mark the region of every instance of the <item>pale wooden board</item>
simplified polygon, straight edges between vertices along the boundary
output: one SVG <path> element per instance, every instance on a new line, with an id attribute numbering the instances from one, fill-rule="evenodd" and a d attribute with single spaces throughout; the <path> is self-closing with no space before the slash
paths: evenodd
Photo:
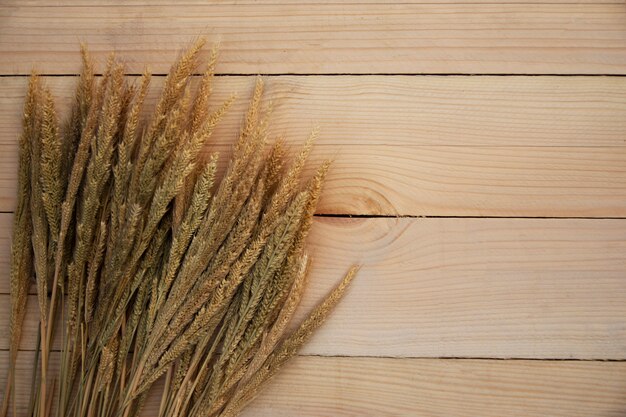
<path id="1" fill-rule="evenodd" d="M 305 354 L 324 355 L 428 357 L 457 357 L 626 359 L 626 220 L 445 219 L 350 219 L 316 218 L 309 246 L 314 262 L 308 291 L 296 318 L 301 319 L 338 280 L 352 262 L 364 265 L 353 287 L 328 322 L 304 349 Z M 33 349 L 36 343 L 37 315 L 36 298 L 32 295 L 30 312 L 26 321 L 23 349 Z M 6 334 L 9 308 L 8 295 L 0 296 L 0 334 Z M 7 292 L 7 240 L 5 236 L 0 251 L 1 257 L 2 292 Z M 0 218 L 0 236 L 7 234 L 6 214 Z M 0 339 L 0 349 L 6 349 L 9 341 Z"/>
<path id="2" fill-rule="evenodd" d="M 461 146 L 626 146 L 626 77 L 494 76 L 266 76 L 266 96 L 274 105 L 270 129 L 276 134 L 284 134 L 290 144 L 300 144 L 316 123 L 321 127 L 321 135 L 317 143 L 329 145 L 438 145 Z M 253 76 L 227 76 L 215 78 L 212 106 L 216 106 L 232 94 L 237 94 L 236 102 L 218 128 L 214 141 L 221 144 L 230 143 L 240 124 L 254 83 Z M 27 86 L 27 77 L 2 77 L 0 81 L 0 144 L 13 144 L 21 129 L 22 108 Z M 54 95 L 61 118 L 67 114 L 77 81 L 77 77 L 42 77 Z M 155 76 L 146 103 L 146 109 L 152 109 L 163 84 L 164 76 Z M 136 77 L 129 77 L 130 82 L 136 82 Z"/>
<path id="3" fill-rule="evenodd" d="M 312 4 L 399 4 L 471 4 L 499 4 L 504 3 L 529 4 L 624 4 L 624 0 L 507 0 L 404 0 L 400 2 L 388 0 L 320 0 L 316 1 L 288 0 L 212 0 L 211 3 L 225 5 L 265 5 L 270 4 L 277 5 L 281 4 L 286 5 L 296 4 L 302 6 L 308 6 Z M 176 5 L 180 7 L 194 5 L 207 5 L 207 0 L 183 0 L 179 1 L 171 0 L 99 0 L 98 4 L 102 6 L 119 6 L 123 5 L 144 6 L 159 6 Z M 43 7 L 52 6 L 56 7 L 79 6 L 90 6 L 94 4 L 91 0 L 1 0 L 0 5 L 9 6 L 18 6 Z"/>
<path id="4" fill-rule="evenodd" d="M 78 41 L 87 41 L 96 56 L 103 57 L 114 49 L 129 60 L 128 71 L 139 74 L 147 63 L 158 73 L 166 72 L 181 47 L 200 34 L 221 41 L 223 51 L 219 72 L 226 73 L 484 73 L 624 74 L 626 66 L 626 11 L 622 4 L 369 4 L 309 4 L 305 7 L 281 4 L 249 5 L 200 4 L 183 7 L 167 5 L 156 7 L 137 6 L 33 7 L 7 6 L 0 8 L 0 74 L 25 74 L 34 66 L 43 73 L 77 73 L 79 64 Z"/>
<path id="5" fill-rule="evenodd" d="M 385 215 L 451 216 L 591 217 L 626 217 L 626 147 L 509 148 L 427 147 L 399 147 L 379 145 L 347 146 L 320 145 L 315 148 L 311 160 L 311 168 L 329 158 L 335 158 L 317 213 Z M 15 205 L 16 169 L 16 150 L 0 154 L 0 211 L 12 211 Z M 216 146 L 225 161 L 230 150 Z"/>
<path id="6" fill-rule="evenodd" d="M 298 357 L 286 366 L 242 415 L 242 417 L 390 417 L 465 417 L 469 415 L 476 417 L 528 416 L 541 417 L 622 417 L 626 408 L 626 363 L 569 361 L 437 360 L 411 359 Z M 16 366 L 16 408 L 22 411 L 27 409 L 33 356 L 33 352 L 21 352 Z M 143 409 L 142 416 L 155 417 L 157 413 L 161 383 L 157 382 Z M 0 352 L 0 380 L 4 380 L 7 370 L 8 352 Z M 52 354 L 52 369 L 58 367 L 58 354 Z"/>
<path id="7" fill-rule="evenodd" d="M 481 216 L 555 216 L 622 217 L 626 212 L 626 78 L 514 77 L 520 83 L 507 85 L 502 77 L 378 77 L 274 77 L 269 79 L 270 96 L 277 96 L 273 131 L 278 135 L 286 135 L 292 144 L 301 143 L 316 122 L 323 127 L 323 135 L 312 157 L 315 164 L 328 157 L 336 160 L 319 209 L 321 213 Z M 26 79 L 1 79 L 0 120 L 0 211 L 13 211 L 16 182 L 17 139 L 20 129 L 19 123 Z M 224 161 L 243 115 L 251 80 L 244 77 L 217 79 L 216 103 L 234 90 L 243 96 L 215 136 L 215 149 L 224 151 Z M 62 113 L 66 112 L 75 78 L 47 79 L 57 96 Z"/>
<path id="8" fill-rule="evenodd" d="M 626 362 L 431 359 L 439 357 L 626 359 L 626 225 L 623 220 L 489 219 L 318 219 L 310 243 L 316 262 L 299 318 L 321 298 L 353 260 L 365 265 L 353 287 L 330 321 L 303 351 L 305 355 L 347 355 L 371 357 L 298 357 L 243 416 L 302 417 L 337 416 L 621 416 L 626 414 Z M 279 98 L 273 131 L 288 134 L 290 144 L 299 142 L 316 122 L 322 125 L 324 134 L 313 160 L 333 155 L 337 160 L 320 213 L 491 216 L 546 216 L 623 217 L 626 210 L 626 79 L 613 77 L 310 77 L 270 77 L 273 95 Z M 224 41 L 220 73 L 347 73 L 624 74 L 626 59 L 626 11 L 621 0 L 575 5 L 537 4 L 543 0 L 528 0 L 505 5 L 467 0 L 367 4 L 370 0 L 298 5 L 290 0 L 230 0 L 213 3 L 187 0 L 183 3 L 105 0 L 94 7 L 83 0 L 51 0 L 43 8 L 41 0 L 1 0 L 0 7 L 0 74 L 26 74 L 34 62 L 43 73 L 65 74 L 78 72 L 77 41 L 86 39 L 100 60 L 113 48 L 129 58 L 128 73 L 141 72 L 144 62 L 163 74 L 181 46 L 200 33 Z M 16 145 L 25 78 L 0 78 L 0 212 L 14 209 Z M 0 292 L 7 292 L 10 214 L 0 215 Z M 21 352 L 18 364 L 18 409 L 25 410 L 33 352 Z M 226 77 L 218 81 L 217 99 L 236 89 L 248 95 L 250 77 Z M 22 349 L 33 349 L 36 332 L 36 299 L 32 296 Z M 61 103 L 68 104 L 73 77 L 49 80 Z M 0 294 L 0 334 L 7 334 L 9 296 Z M 234 131 L 244 107 L 242 98 L 224 124 L 223 131 Z M 7 373 L 7 351 L 0 351 L 0 382 Z M 159 399 L 150 397 L 144 415 L 155 416 Z M 216 147 L 224 151 L 230 138 L 219 135 Z"/>
<path id="9" fill-rule="evenodd" d="M 623 416 L 626 409 L 626 363 L 497 361 L 399 360 L 360 358 L 297 358 L 242 415 L 242 417 L 295 417 L 342 416 L 361 417 L 365 416 L 448 417 L 493 417 L 512 416 L 589 417 L 593 416 L 612 417 Z"/>

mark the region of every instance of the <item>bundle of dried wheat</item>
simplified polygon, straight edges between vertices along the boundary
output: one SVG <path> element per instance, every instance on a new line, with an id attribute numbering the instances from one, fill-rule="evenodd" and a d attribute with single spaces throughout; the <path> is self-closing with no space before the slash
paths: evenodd
<path id="1" fill-rule="evenodd" d="M 311 179 L 300 186 L 300 178 L 315 133 L 287 168 L 284 146 L 279 140 L 266 150 L 268 119 L 261 103 L 263 84 L 259 78 L 232 157 L 221 180 L 216 182 L 217 155 L 204 156 L 203 148 L 232 102 L 231 98 L 213 112 L 207 111 L 216 57 L 214 50 L 195 95 L 189 85 L 204 41 L 197 41 L 172 67 L 150 120 L 142 122 L 142 108 L 151 77 L 144 73 L 138 86 L 128 84 L 121 64 L 110 58 L 102 77 L 95 77 L 92 62 L 83 48 L 84 65 L 70 118 L 60 129 L 51 93 L 37 76 L 31 76 L 24 112 L 23 131 L 20 141 L 19 182 L 12 251 L 11 292 L 12 300 L 10 366 L 2 414 L 37 416 L 69 416 L 128 417 L 138 415 L 149 392 L 156 390 L 155 382 L 162 379 L 159 416 L 236 416 L 274 374 L 300 348 L 341 297 L 356 271 L 353 267 L 341 282 L 294 332 L 286 336 L 286 328 L 303 293 L 309 264 L 303 247 L 329 164 L 325 162 Z M 36 283 L 40 316 L 40 333 L 29 410 L 15 409 L 15 364 L 32 276 Z M 51 343 L 58 332 L 62 341 L 60 372 L 52 372 L 50 365 Z"/>

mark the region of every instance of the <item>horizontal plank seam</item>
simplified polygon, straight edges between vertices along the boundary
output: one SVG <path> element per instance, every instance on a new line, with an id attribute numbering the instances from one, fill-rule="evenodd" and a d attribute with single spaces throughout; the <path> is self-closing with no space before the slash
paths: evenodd
<path id="1" fill-rule="evenodd" d="M 383 148 L 420 149 L 444 149 L 448 148 L 453 149 L 459 149 L 474 150 L 483 149 L 500 150 L 539 149 L 543 150 L 554 149 L 568 149 L 572 150 L 587 149 L 615 149 L 621 151 L 626 147 L 626 138 L 623 145 L 491 145 L 487 144 L 483 145 L 440 144 L 395 144 L 371 142 L 365 143 L 341 143 L 325 142 L 314 146 L 321 147 L 339 147 L 344 148 L 368 146 L 369 147 Z M 231 144 L 219 144 L 215 147 L 227 147 Z M 6 146 L 11 144 L 5 143 L 0 143 L 0 146 Z M 207 148 L 211 149 L 211 145 Z"/>
<path id="2" fill-rule="evenodd" d="M 606 216 L 600 217 L 578 216 L 509 216 L 487 215 L 483 216 L 473 215 L 406 215 L 380 214 L 357 214 L 335 213 L 317 213 L 313 216 L 323 218 L 354 218 L 375 219 L 379 218 L 384 219 L 400 219 L 404 218 L 425 219 L 523 219 L 546 220 L 626 220 L 626 217 L 616 217 Z M 15 211 L 0 211 L 0 214 L 13 214 Z"/>
<path id="3" fill-rule="evenodd" d="M 469 356 L 401 356 L 379 355 L 342 355 L 308 354 L 298 354 L 297 356 L 305 358 L 307 357 L 316 358 L 375 359 L 404 360 L 449 360 L 494 361 L 526 361 L 549 362 L 612 362 L 621 363 L 626 362 L 626 358 L 621 359 L 609 358 L 560 358 L 548 357 L 544 358 L 528 357 L 491 357 Z M 35 352 L 35 349 L 19 349 L 18 352 Z M 61 349 L 51 349 L 51 352 L 61 352 Z M 0 352 L 7 352 L 10 350 L 2 348 Z"/>
<path id="4" fill-rule="evenodd" d="M 626 77 L 626 72 L 622 74 L 606 73 L 504 73 L 401 73 L 384 73 L 379 73 L 216 73 L 215 77 L 253 77 L 257 76 L 272 77 L 288 76 L 297 77 L 335 77 L 346 76 L 355 77 L 378 76 L 395 76 L 418 77 L 427 77 L 431 76 L 440 77 Z M 77 77 L 81 74 L 73 73 L 36 73 L 40 76 L 45 77 Z M 19 77 L 28 77 L 31 73 L 18 73 L 14 74 L 0 74 L 0 78 Z M 167 73 L 151 73 L 152 76 L 165 77 Z M 141 73 L 125 73 L 126 76 L 139 76 L 144 75 Z M 194 73 L 193 76 L 202 76 L 202 73 Z M 101 76 L 102 72 L 96 72 L 95 76 Z"/>
<path id="5" fill-rule="evenodd" d="M 424 360 L 428 359 L 439 360 L 473 360 L 496 361 L 543 361 L 566 362 L 626 362 L 626 358 L 614 359 L 616 358 L 565 358 L 547 357 L 543 358 L 531 357 L 499 357 L 477 356 L 401 356 L 379 355 L 335 355 L 313 354 L 300 354 L 301 357 L 339 358 L 365 358 L 384 359 L 403 359 Z"/>
<path id="6" fill-rule="evenodd" d="M 595 150 L 602 149 L 613 149 L 621 151 L 626 147 L 626 138 L 623 145 L 468 145 L 446 144 L 395 144 L 371 142 L 365 143 L 341 143 L 325 142 L 313 146 L 322 147 L 339 147 L 344 148 L 369 146 L 370 147 L 382 148 L 421 149 L 447 149 L 445 148 L 456 149 L 476 150 L 480 149 L 501 150 L 536 149 L 546 150 L 553 149 L 568 149 L 572 150 L 587 149 L 591 149 Z M 232 145 L 228 143 L 215 145 L 215 148 L 223 147 L 224 148 Z M 12 144 L 0 142 L 0 146 L 6 146 Z M 210 145 L 207 149 L 211 149 Z"/>
<path id="7" fill-rule="evenodd" d="M 406 215 L 380 214 L 357 214 L 335 213 L 317 213 L 313 216 L 323 218 L 352 218 L 375 219 L 379 218 L 384 219 L 400 219 L 404 218 L 425 219 L 524 219 L 547 220 L 626 220 L 626 217 L 616 217 L 606 216 L 600 217 L 578 216 L 509 216 L 487 215 L 483 216 L 473 215 Z M 15 211 L 0 211 L 0 214 L 13 214 Z"/>
<path id="8" fill-rule="evenodd" d="M 621 220 L 626 219 L 626 217 L 596 217 L 574 216 L 563 217 L 551 216 L 508 216 L 488 215 L 484 216 L 472 215 L 460 215 L 456 216 L 452 215 L 389 215 L 384 214 L 378 215 L 367 214 L 323 213 L 316 213 L 315 217 L 340 218 L 394 218 L 439 219 L 482 219 L 517 219 L 562 220 L 574 219 L 589 220 Z"/>
<path id="9" fill-rule="evenodd" d="M 135 7 L 152 5 L 147 1 L 146 3 L 119 4 L 87 5 L 68 5 L 52 4 L 43 6 L 39 5 L 29 5 L 19 6 L 9 5 L 0 7 L 7 8 L 15 7 L 24 8 L 73 8 L 118 7 Z M 509 5 L 538 5 L 536 4 L 557 6 L 564 5 L 587 5 L 591 6 L 598 5 L 616 5 L 623 4 L 609 1 L 603 2 L 592 2 L 594 1 L 582 2 L 574 0 L 566 2 L 542 2 L 530 1 L 508 2 L 504 4 Z M 309 2 L 296 3 L 303 6 L 309 5 L 320 6 L 354 5 L 383 6 L 390 4 L 383 2 L 353 2 L 349 3 L 337 2 L 327 2 L 323 3 Z M 255 3 L 224 3 L 229 6 L 281 6 L 290 5 L 294 3 L 277 2 L 256 4 Z M 443 4 L 450 5 L 467 6 L 468 4 L 473 5 L 500 5 L 503 3 L 496 1 L 484 1 L 480 2 L 451 2 Z M 393 5 L 419 5 L 440 6 L 442 2 L 431 2 L 409 1 L 407 2 L 394 2 Z M 205 6 L 212 6 L 209 4 L 187 3 L 173 3 L 158 6 L 196 6 L 200 5 Z"/>
<path id="10" fill-rule="evenodd" d="M 617 359 L 613 358 L 562 358 L 548 357 L 544 358 L 528 357 L 496 357 L 464 356 L 400 356 L 378 355 L 334 355 L 312 354 L 301 354 L 297 356 L 306 357 L 335 358 L 389 359 L 393 359 L 432 360 L 473 360 L 496 361 L 525 361 L 580 362 L 626 362 L 626 358 Z"/>

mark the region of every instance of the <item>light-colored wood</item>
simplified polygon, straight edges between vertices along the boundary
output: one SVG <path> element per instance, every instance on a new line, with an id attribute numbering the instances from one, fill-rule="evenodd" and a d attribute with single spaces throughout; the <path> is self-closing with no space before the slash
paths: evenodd
<path id="1" fill-rule="evenodd" d="M 623 217 L 626 211 L 626 148 L 501 148 L 361 146 L 329 149 L 319 148 L 318 156 L 337 154 L 337 160 L 327 182 L 326 191 L 318 209 L 322 213 L 391 214 L 437 216 L 472 216 Z"/>
<path id="2" fill-rule="evenodd" d="M 13 214 L 2 213 L 0 216 L 0 293 L 4 294 L 9 293 L 10 288 L 9 284 L 10 280 L 10 269 L 11 247 L 13 224 Z"/>
<path id="3" fill-rule="evenodd" d="M 328 158 L 335 158 L 317 213 L 437 216 L 513 216 L 536 217 L 625 217 L 626 211 L 626 147 L 538 147 L 421 147 L 372 145 L 354 146 L 319 145 L 314 149 L 310 166 L 315 166 Z M 0 211 L 12 211 L 15 205 L 16 167 L 17 152 L 13 147 L 14 152 L 0 154 Z M 213 147 L 220 151 L 225 163 L 229 150 L 223 147 Z"/>
<path id="4" fill-rule="evenodd" d="M 626 144 L 626 124 L 617 121 L 626 119 L 626 78 L 515 77 L 518 84 L 504 82 L 502 77 L 378 77 L 274 77 L 269 80 L 269 95 L 278 97 L 274 132 L 287 135 L 292 143 L 300 142 L 316 121 L 325 128 L 317 150 L 318 158 L 337 156 L 337 164 L 332 173 L 320 211 L 330 213 L 428 215 L 610 216 L 623 216 L 626 211 L 626 150 L 603 147 L 607 145 L 620 146 Z M 0 80 L 0 151 L 0 211 L 11 211 L 14 206 L 16 159 L 16 139 L 20 131 L 20 115 L 26 79 L 5 78 Z M 219 102 L 234 90 L 243 96 L 216 133 L 214 142 L 222 147 L 233 140 L 232 133 L 240 122 L 251 80 L 245 77 L 218 79 L 215 101 Z M 47 80 L 58 99 L 62 117 L 70 102 L 75 78 L 53 78 Z M 501 144 L 508 148 L 460 148 L 456 145 L 488 145 Z M 162 79 L 158 78 L 151 98 L 153 102 Z M 456 147 L 415 147 L 430 144 Z M 580 148 L 561 145 L 585 145 Z M 545 149 L 534 146 L 550 145 Z"/>
<path id="5" fill-rule="evenodd" d="M 83 0 L 0 0 L 0 75 L 26 75 L 33 65 L 44 74 L 77 74 L 79 67 L 78 43 L 85 40 L 100 62 L 113 49 L 128 61 L 128 73 L 140 73 L 147 62 L 155 73 L 164 74 L 180 49 L 200 33 L 223 41 L 220 74 L 299 74 L 267 77 L 270 96 L 276 97 L 273 132 L 287 135 L 289 144 L 299 144 L 315 124 L 321 124 L 323 133 L 311 162 L 332 156 L 336 159 L 319 212 L 367 215 L 581 217 L 626 217 L 626 77 L 492 76 L 391 76 L 383 74 L 626 74 L 626 11 L 623 0 L 408 0 L 398 4 L 378 0 L 299 2 L 292 0 L 154 0 L 103 0 L 97 4 Z M 243 417 L 506 416 L 622 417 L 626 407 L 626 219 L 342 218 L 317 217 L 309 244 L 314 260 L 309 288 L 296 316 L 299 321 L 341 277 L 352 261 L 364 266 L 344 301 L 301 353 L 252 405 Z M 0 211 L 13 211 L 18 137 L 26 77 L 0 77 Z M 0 398 L 8 368 L 10 213 L 0 214 Z M 241 96 L 215 136 L 214 146 L 226 156 L 253 81 L 251 76 L 227 76 L 216 80 L 216 102 L 235 90 Z M 17 409 L 26 409 L 37 330 L 36 297 L 31 294 L 17 370 Z M 65 113 L 76 77 L 53 77 L 46 79 Z M 151 395 L 143 415 L 155 417 L 159 399 Z M 52 370 L 58 369 L 58 352 L 52 353 Z"/>
<path id="6" fill-rule="evenodd" d="M 200 34 L 223 41 L 219 72 L 232 74 L 281 73 L 400 73 L 599 74 L 624 74 L 626 66 L 626 10 L 622 4 L 443 4 L 309 4 L 305 6 L 278 4 L 251 5 L 200 4 L 188 6 L 164 5 L 157 7 L 135 6 L 35 7 L 5 6 L 0 9 L 0 74 L 26 74 L 35 66 L 43 73 L 77 73 L 79 66 L 78 41 L 86 41 L 95 55 L 102 58 L 114 49 L 129 60 L 128 71 L 139 74 L 147 63 L 158 73 L 165 73 L 181 47 Z"/>
<path id="7" fill-rule="evenodd" d="M 278 77 L 270 79 L 271 93 L 284 98 L 278 100 L 274 133 L 288 135 L 292 144 L 301 141 L 316 122 L 328 128 L 314 153 L 314 163 L 326 158 L 336 158 L 319 211 L 325 213 L 460 216 L 621 217 L 626 215 L 626 150 L 626 123 L 626 79 L 610 78 L 600 80 L 580 78 L 590 84 L 576 84 L 559 76 L 534 83 L 530 77 L 521 78 L 518 86 L 505 87 L 501 77 L 453 78 L 392 77 L 340 77 L 352 80 L 341 89 L 335 77 Z M 17 139 L 20 130 L 19 121 L 26 80 L 9 78 L 2 81 L 0 135 L 0 211 L 13 211 L 16 181 Z M 214 148 L 223 151 L 225 161 L 233 134 L 241 120 L 251 79 L 218 79 L 217 103 L 233 90 L 242 92 L 242 97 L 216 136 Z M 58 106 L 66 111 L 74 80 L 49 79 L 50 86 L 62 97 Z M 396 102 L 398 97 L 406 101 L 400 106 L 404 112 L 386 104 Z M 540 91 L 553 81 L 553 93 Z M 525 131 L 533 132 L 528 140 L 523 138 Z M 594 104 L 585 104 L 587 100 L 595 97 Z M 436 113 L 428 108 L 443 109 Z"/>
<path id="8" fill-rule="evenodd" d="M 266 98 L 272 100 L 274 107 L 271 128 L 274 133 L 287 135 L 286 139 L 293 144 L 301 143 L 316 123 L 321 126 L 321 135 L 317 143 L 327 145 L 382 145 L 517 146 L 626 146 L 626 78 L 622 77 L 492 76 L 269 76 L 264 78 L 266 82 Z M 254 82 L 254 76 L 216 77 L 212 101 L 215 106 L 236 92 L 238 98 L 218 128 L 213 142 L 223 144 L 232 143 L 232 136 L 240 125 Z M 0 81 L 0 145 L 14 145 L 21 129 L 22 108 L 27 86 L 27 77 L 2 77 Z M 53 94 L 61 117 L 67 114 L 77 81 L 77 77 L 43 77 Z M 165 77 L 155 75 L 147 100 L 146 109 L 152 109 Z M 134 83 L 137 77 L 129 77 Z"/>
<path id="9" fill-rule="evenodd" d="M 358 358 L 296 358 L 241 417 L 316 417 L 320 416 L 353 417 L 373 416 L 442 417 L 561 416 L 566 417 L 621 416 L 626 408 L 624 393 L 626 389 L 626 363 L 497 361 L 413 360 Z"/>
<path id="10" fill-rule="evenodd" d="M 308 291 L 297 316 L 300 320 L 339 279 L 351 262 L 362 262 L 363 266 L 349 293 L 326 324 L 303 350 L 304 354 L 323 355 L 426 357 L 454 357 L 626 359 L 626 220 L 476 219 L 352 219 L 316 218 L 309 246 L 314 262 Z M 36 342 L 36 299 L 32 296 L 22 349 L 32 349 Z M 8 322 L 8 295 L 0 296 L 0 324 L 5 327 Z M 6 292 L 8 279 L 2 278 L 2 290 Z M 7 340 L 0 339 L 0 349 L 7 347 Z M 3 226 L 0 230 L 6 236 L 7 227 Z M 8 215 L 0 216 L 4 223 Z M 7 251 L 1 250 L 5 260 Z M 0 274 L 7 277 L 5 269 Z"/>
<path id="11" fill-rule="evenodd" d="M 624 4 L 624 0 L 508 0 L 402 0 L 401 4 L 498 4 L 505 3 L 528 4 Z M 391 3 L 387 0 L 320 0 L 316 1 L 284 0 L 212 0 L 210 3 L 224 5 L 289 5 L 296 4 L 302 6 L 308 6 L 312 4 L 384 4 Z M 81 6 L 90 6 L 94 4 L 89 0 L 3 0 L 0 4 L 5 6 L 54 7 Z M 161 6 L 174 4 L 173 0 L 100 0 L 97 5 L 104 6 L 121 6 L 125 5 L 142 6 Z M 182 7 L 208 4 L 207 0 L 183 0 L 174 3 Z"/>
<path id="12" fill-rule="evenodd" d="M 322 135 L 314 155 L 315 162 L 328 157 L 337 157 L 320 208 L 321 213 L 481 216 L 563 216 L 618 217 L 626 215 L 626 114 L 626 78 L 612 77 L 387 77 L 269 77 L 268 98 L 277 97 L 273 130 L 278 135 L 285 135 L 295 148 L 316 123 L 322 126 Z M 13 211 L 16 181 L 17 139 L 20 132 L 21 109 L 26 87 L 26 77 L 0 79 L 0 211 Z M 244 111 L 252 81 L 251 77 L 220 77 L 216 83 L 215 103 L 219 103 L 234 91 L 241 95 L 236 105 L 215 135 L 214 145 L 223 151 L 232 141 Z M 75 81 L 74 77 L 53 77 L 46 80 L 57 97 L 61 116 L 67 113 Z M 149 102 L 153 104 L 163 78 L 157 77 Z"/>
<path id="13" fill-rule="evenodd" d="M 500 417 L 504 416 L 523 417 L 531 416 L 560 417 L 621 417 L 626 407 L 626 363 L 571 361 L 444 360 L 367 358 L 342 358 L 298 357 L 288 364 L 241 416 L 244 417 L 445 417 Z M 33 352 L 21 352 L 16 366 L 17 408 L 24 411 L 27 407 Z M 153 417 L 157 415 L 160 383 L 158 382 L 146 401 L 142 416 Z M 4 380 L 7 370 L 7 352 L 0 352 L 0 380 Z M 51 360 L 53 369 L 58 366 L 58 355 L 53 354 Z"/>

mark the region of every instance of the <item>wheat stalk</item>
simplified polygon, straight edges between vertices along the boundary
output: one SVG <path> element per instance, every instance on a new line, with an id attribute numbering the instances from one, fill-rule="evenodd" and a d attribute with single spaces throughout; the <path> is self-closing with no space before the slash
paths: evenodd
<path id="1" fill-rule="evenodd" d="M 83 68 L 69 117 L 60 125 L 51 92 L 37 75 L 31 75 L 24 109 L 11 266 L 11 323 L 10 364 L 1 416 L 11 414 L 42 417 L 63 416 L 131 417 L 139 414 L 156 381 L 163 378 L 159 417 L 235 416 L 297 351 L 328 316 L 357 272 L 355 267 L 293 333 L 285 334 L 303 293 L 310 264 L 304 245 L 331 161 L 324 162 L 307 182 L 301 177 L 318 131 L 314 132 L 290 164 L 282 138 L 267 147 L 270 106 L 263 102 L 264 81 L 258 77 L 247 113 L 224 175 L 218 176 L 218 155 L 204 152 L 219 122 L 233 102 L 234 96 L 210 112 L 209 103 L 218 51 L 213 48 L 197 89 L 191 85 L 205 41 L 200 38 L 173 64 L 153 112 L 145 119 L 144 104 L 151 78 L 147 71 L 135 85 L 124 79 L 124 66 L 111 55 L 101 78 L 94 76 L 94 63 L 82 45 Z M 37 284 L 40 336 L 29 410 L 15 408 L 15 367 L 31 281 Z M 56 333 L 62 333 L 61 368 L 57 374 L 50 367 L 51 345 Z"/>

